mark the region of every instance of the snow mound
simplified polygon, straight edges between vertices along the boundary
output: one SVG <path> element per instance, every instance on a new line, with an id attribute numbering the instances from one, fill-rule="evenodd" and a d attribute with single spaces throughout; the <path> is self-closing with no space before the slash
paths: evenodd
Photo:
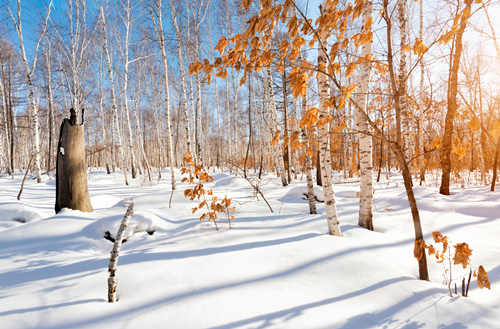
<path id="1" fill-rule="evenodd" d="M 91 203 L 94 209 L 107 208 L 111 207 L 121 202 L 121 198 L 111 195 L 104 196 L 100 195 L 92 196 L 91 194 Z"/>
<path id="2" fill-rule="evenodd" d="M 163 227 L 163 221 L 157 216 L 149 212 L 143 211 L 138 211 L 131 216 L 128 226 L 122 238 L 128 239 L 136 233 L 147 232 L 150 234 L 154 233 L 157 229 Z M 106 232 L 109 232 L 114 237 L 122 221 L 124 212 L 123 213 L 102 218 L 86 226 L 82 231 L 83 235 L 89 238 L 97 240 L 103 239 Z"/>
<path id="3" fill-rule="evenodd" d="M 222 178 L 216 181 L 215 183 L 215 187 L 223 187 L 240 188 L 251 188 L 250 184 L 243 178 L 242 177 L 234 176 L 230 176 L 228 177 Z"/>
<path id="4" fill-rule="evenodd" d="M 211 175 L 214 179 L 216 181 L 229 177 L 229 175 L 224 173 L 216 173 L 218 174 Z"/>
<path id="5" fill-rule="evenodd" d="M 20 202 L 9 202 L 0 204 L 0 229 L 6 229 L 12 226 L 16 226 L 19 223 L 27 223 L 39 219 L 43 217 L 36 208 L 34 208 L 27 206 Z"/>
<path id="6" fill-rule="evenodd" d="M 282 202 L 291 203 L 300 203 L 307 202 L 307 193 L 308 191 L 307 186 L 300 186 L 290 189 L 282 198 L 278 199 Z M 314 185 L 313 189 L 317 199 L 316 201 L 324 202 L 324 198 L 322 189 Z"/>

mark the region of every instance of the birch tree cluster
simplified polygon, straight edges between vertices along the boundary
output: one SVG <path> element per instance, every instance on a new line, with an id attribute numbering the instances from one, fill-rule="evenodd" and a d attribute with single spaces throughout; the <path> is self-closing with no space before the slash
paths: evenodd
<path id="1" fill-rule="evenodd" d="M 416 241 L 423 237 L 413 185 L 434 184 L 447 196 L 452 188 L 468 185 L 490 185 L 494 191 L 500 152 L 500 100 L 497 81 L 500 73 L 500 52 L 494 18 L 500 11 L 498 3 L 492 0 L 411 1 L 407 0 L 241 0 L 148 0 L 100 1 L 70 0 L 55 4 L 51 1 L 3 0 L 0 27 L 0 172 L 9 175 L 26 168 L 33 158 L 32 174 L 40 183 L 43 175 L 54 175 L 57 128 L 70 109 L 86 113 L 86 155 L 90 169 L 121 173 L 125 185 L 138 178 L 154 183 L 166 179 L 175 190 L 175 168 L 182 168 L 184 154 L 191 154 L 196 165 L 226 169 L 247 176 L 278 175 L 283 186 L 306 176 L 310 213 L 316 213 L 314 185 L 323 186 L 329 233 L 341 236 L 333 186 L 336 180 L 360 180 L 359 224 L 373 231 L 373 183 L 401 173 L 412 213 Z M 419 259 L 420 277 L 426 279 L 425 254 Z"/>

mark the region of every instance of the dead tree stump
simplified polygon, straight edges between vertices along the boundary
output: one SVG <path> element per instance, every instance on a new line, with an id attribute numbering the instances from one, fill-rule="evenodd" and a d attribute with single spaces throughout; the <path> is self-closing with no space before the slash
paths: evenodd
<path id="1" fill-rule="evenodd" d="M 68 208 L 88 212 L 93 211 L 88 191 L 86 157 L 84 139 L 84 130 L 83 119 L 81 124 L 76 124 L 76 118 L 75 111 L 71 108 L 71 115 L 70 119 L 64 119 L 61 125 L 57 152 L 56 173 L 56 197 L 55 210 L 57 214 L 63 208 Z"/>

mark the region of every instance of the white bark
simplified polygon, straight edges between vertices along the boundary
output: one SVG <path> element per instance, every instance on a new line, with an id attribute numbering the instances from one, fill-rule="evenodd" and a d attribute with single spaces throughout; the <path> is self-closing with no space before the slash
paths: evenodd
<path id="1" fill-rule="evenodd" d="M 309 206 L 310 214 L 316 214 L 317 212 L 315 201 L 315 195 L 313 185 L 312 172 L 313 168 L 311 156 L 310 157 L 309 152 L 312 152 L 309 133 L 304 128 L 303 132 L 303 136 L 305 140 L 306 149 L 304 153 L 305 157 L 305 166 L 307 186 L 308 191 L 307 195 Z M 302 115 L 305 115 L 307 111 L 307 105 L 306 96 L 302 96 L 301 102 Z"/>
<path id="2" fill-rule="evenodd" d="M 360 172 L 360 198 L 359 217 L 358 224 L 363 227 L 373 231 L 372 214 L 373 192 L 373 179 L 372 148 L 373 142 L 369 130 L 369 125 L 366 119 L 368 100 L 369 83 L 370 75 L 371 63 L 364 61 L 360 66 L 359 84 L 358 93 L 356 97 L 357 103 L 364 108 L 356 107 L 355 114 L 356 128 L 359 140 Z M 367 0 L 362 10 L 362 14 L 363 26 L 365 26 L 365 22 L 372 19 L 372 5 L 371 0 Z M 361 57 L 365 58 L 372 53 L 372 42 L 362 43 L 361 50 Z M 371 31 L 365 31 L 363 27 L 362 33 L 368 33 Z"/>
<path id="3" fill-rule="evenodd" d="M 400 35 L 400 52 L 399 75 L 398 79 L 399 81 L 399 88 L 401 131 L 401 144 L 405 157 L 405 161 L 409 161 L 411 154 L 411 150 L 408 144 L 408 139 L 407 137 L 410 132 L 408 113 L 407 90 L 407 67 L 406 52 L 403 48 L 408 45 L 407 20 L 407 0 L 399 0 L 397 5 L 399 25 Z"/>
<path id="4" fill-rule="evenodd" d="M 124 24 L 125 24 L 124 56 L 124 66 L 123 85 L 122 89 L 124 109 L 125 113 L 126 122 L 126 126 L 128 133 L 128 139 L 129 155 L 131 156 L 132 174 L 132 178 L 136 178 L 135 175 L 136 175 L 135 171 L 137 164 L 134 147 L 134 139 L 132 130 L 132 126 L 130 116 L 128 93 L 129 63 L 130 65 L 129 56 L 129 38 L 131 26 L 131 13 L 130 0 L 128 0 L 126 4 L 125 14 L 126 16 Z"/>
<path id="5" fill-rule="evenodd" d="M 55 121 L 54 123 L 53 101 L 52 82 L 51 59 L 51 54 L 50 52 L 51 48 L 50 41 L 48 41 L 48 45 L 46 53 L 47 78 L 47 88 L 48 114 L 49 141 L 48 154 L 48 159 L 47 174 L 51 170 L 52 162 L 52 152 L 54 140 L 54 127 Z"/>
<path id="6" fill-rule="evenodd" d="M 171 184 L 172 190 L 176 189 L 175 177 L 173 161 L 172 133 L 170 114 L 169 82 L 168 79 L 168 66 L 163 28 L 162 13 L 161 6 L 162 0 L 157 0 L 158 16 L 158 20 L 157 25 L 158 27 L 157 32 L 160 42 L 161 51 L 162 55 L 163 75 L 164 96 L 165 116 L 167 135 L 167 147 L 169 166 L 171 174 Z"/>
<path id="7" fill-rule="evenodd" d="M 5 88 L 3 82 L 3 78 L 0 74 L 0 92 L 2 100 L 2 104 L 4 119 L 5 142 L 5 144 L 3 138 L 0 137 L 0 141 L 1 145 L 0 151 L 2 152 L 0 156 L 0 163 L 2 160 L 2 156 L 5 155 L 6 168 L 10 171 L 9 164 L 9 157 L 10 153 L 9 146 L 9 130 L 8 132 L 9 126 L 8 122 L 7 103 Z M 0 165 L 0 169 L 1 169 L 3 162 Z"/>
<path id="8" fill-rule="evenodd" d="M 176 11 L 175 7 L 172 0 L 170 0 L 170 4 L 172 20 L 173 21 L 176 34 L 177 44 L 177 52 L 179 64 L 179 68 L 181 79 L 181 108 L 184 116 L 184 120 L 186 139 L 187 150 L 194 156 L 193 150 L 192 139 L 189 123 L 189 117 L 187 101 L 187 93 L 186 74 L 184 64 L 184 59 L 182 53 L 182 36 L 177 22 Z"/>
<path id="9" fill-rule="evenodd" d="M 320 97 L 320 121 L 327 121 L 319 127 L 320 167 L 321 165 L 322 184 L 324 193 L 325 207 L 328 226 L 329 230 L 329 234 L 337 236 L 342 236 L 340 229 L 338 216 L 337 214 L 335 197 L 333 187 L 331 160 L 329 137 L 329 124 L 327 120 L 324 120 L 331 116 L 328 106 L 330 89 L 328 80 L 326 75 L 318 72 L 317 76 L 319 97 Z M 318 67 L 322 68 L 326 67 L 327 57 L 325 53 L 321 48 L 318 53 Z"/>
<path id="10" fill-rule="evenodd" d="M 107 148 L 106 143 L 106 136 L 105 117 L 105 113 L 103 105 L 103 100 L 104 100 L 102 88 L 102 67 L 104 63 L 103 62 L 102 53 L 100 61 L 98 75 L 99 103 L 99 114 L 101 122 L 101 132 L 102 144 L 104 148 L 103 151 L 104 164 L 105 164 L 107 170 L 109 171 L 109 164 L 108 160 L 109 160 Z"/>
<path id="11" fill-rule="evenodd" d="M 109 79 L 110 81 L 110 87 L 112 104 L 113 122 L 114 129 L 116 134 L 117 142 L 116 144 L 118 153 L 118 165 L 121 169 L 123 173 L 126 185 L 129 185 L 128 180 L 126 168 L 124 161 L 124 155 L 122 145 L 122 141 L 119 116 L 115 90 L 112 59 L 109 48 L 108 43 L 107 36 L 106 21 L 103 7 L 101 7 L 100 11 L 102 23 L 103 35 L 103 46 L 106 58 Z"/>
<path id="12" fill-rule="evenodd" d="M 425 175 L 424 138 L 424 117 L 423 106 L 419 114 L 418 120 L 418 124 L 419 130 L 417 134 L 419 148 L 417 151 L 419 155 L 418 158 L 417 165 L 420 171 L 421 181 L 425 180 Z M 424 62 L 422 57 L 420 60 L 420 86 L 419 88 L 421 97 L 419 98 L 423 99 L 424 95 Z M 420 1 L 419 6 L 419 38 L 423 43 L 423 1 Z"/>
<path id="13" fill-rule="evenodd" d="M 38 183 L 41 183 L 40 145 L 39 118 L 38 108 L 35 103 L 34 94 L 33 76 L 36 68 L 37 58 L 40 42 L 47 30 L 47 24 L 50 16 L 52 4 L 52 0 L 48 3 L 47 13 L 44 22 L 43 28 L 36 45 L 33 56 L 33 61 L 30 68 L 25 50 L 23 38 L 21 14 L 21 0 L 17 0 L 17 14 L 15 18 L 9 7 L 8 8 L 9 13 L 17 33 L 26 75 L 26 82 L 28 86 L 28 98 L 30 107 L 31 115 L 32 135 L 34 151 L 34 161 L 35 171 Z"/>
<path id="14" fill-rule="evenodd" d="M 117 288 L 117 281 L 116 277 L 117 265 L 119 257 L 119 254 L 122 243 L 123 238 L 123 234 L 127 228 L 130 217 L 133 215 L 134 209 L 134 204 L 133 199 L 129 205 L 127 210 L 123 218 L 118 231 L 115 237 L 115 241 L 113 247 L 108 268 L 109 275 L 108 280 L 108 302 L 112 303 L 117 301 L 117 296 L 116 292 Z"/>
<path id="15" fill-rule="evenodd" d="M 270 67 L 267 67 L 267 73 L 265 77 L 265 84 L 267 100 L 267 109 L 266 109 L 268 129 L 270 129 L 270 135 L 272 140 L 276 131 L 276 129 L 279 125 L 272 84 L 272 76 Z M 272 147 L 273 158 L 278 169 L 281 180 L 283 186 L 287 186 L 288 184 L 285 171 L 284 160 L 282 151 L 283 149 L 283 141 L 280 137 L 277 142 Z"/>

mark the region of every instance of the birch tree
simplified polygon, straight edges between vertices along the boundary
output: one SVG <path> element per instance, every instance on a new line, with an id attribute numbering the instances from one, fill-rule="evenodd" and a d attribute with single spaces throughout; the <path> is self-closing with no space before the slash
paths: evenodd
<path id="1" fill-rule="evenodd" d="M 107 66 L 108 76 L 110 84 L 110 88 L 112 105 L 113 125 L 114 129 L 114 135 L 116 135 L 117 144 L 116 142 L 118 157 L 118 164 L 124 176 L 125 184 L 128 185 L 128 180 L 126 167 L 124 159 L 124 155 L 122 145 L 122 139 L 118 109 L 116 96 L 114 79 L 113 70 L 113 65 L 112 58 L 108 43 L 106 20 L 104 12 L 104 9 L 101 5 L 100 10 L 100 14 L 102 31 L 103 41 L 103 48 L 105 55 Z"/>
<path id="2" fill-rule="evenodd" d="M 130 33 L 132 21 L 131 14 L 131 7 L 130 0 L 127 0 L 125 7 L 125 17 L 123 23 L 125 26 L 125 32 L 123 49 L 124 55 L 123 53 L 124 58 L 123 61 L 124 65 L 123 68 L 122 93 L 124 109 L 123 108 L 126 120 L 126 125 L 128 134 L 128 138 L 129 154 L 131 158 L 131 170 L 132 178 L 135 179 L 137 174 L 136 171 L 136 166 L 137 164 L 134 147 L 134 135 L 132 131 L 132 126 L 130 116 L 128 90 L 129 70 L 129 66 L 132 61 L 129 58 L 129 47 Z"/>
<path id="3" fill-rule="evenodd" d="M 265 85 L 265 92 L 267 108 L 266 110 L 267 116 L 268 129 L 270 129 L 270 136 L 272 147 L 272 151 L 275 164 L 277 167 L 280 178 L 283 186 L 287 186 L 288 182 L 286 176 L 284 163 L 284 159 L 282 155 L 283 145 L 283 141 L 278 135 L 275 140 L 275 135 L 280 133 L 276 128 L 280 126 L 278 120 L 275 99 L 274 95 L 272 75 L 270 67 L 266 67 Z"/>
<path id="4" fill-rule="evenodd" d="M 45 52 L 45 56 L 47 73 L 47 94 L 48 116 L 48 122 L 49 136 L 48 147 L 47 168 L 48 173 L 51 169 L 52 149 L 54 126 L 54 119 L 53 100 L 52 81 L 51 58 L 51 46 L 50 41 L 47 37 L 47 48 Z"/>
<path id="5" fill-rule="evenodd" d="M 358 97 L 355 98 L 364 108 L 355 107 L 355 113 L 356 129 L 358 133 L 360 153 L 360 192 L 359 225 L 370 230 L 373 230 L 372 212 L 373 192 L 372 138 L 369 129 L 369 125 L 364 115 L 360 111 L 367 113 L 368 101 L 368 91 L 371 67 L 371 63 L 364 61 L 360 66 Z M 365 5 L 362 10 L 362 33 L 371 33 L 372 17 L 372 4 L 370 0 L 365 2 Z M 372 41 L 361 44 L 361 58 L 367 58 L 372 52 Z"/>
<path id="6" fill-rule="evenodd" d="M 30 65 L 27 56 L 24 43 L 21 16 L 21 0 L 17 0 L 17 9 L 15 18 L 9 6 L 8 11 L 17 33 L 26 75 L 25 80 L 28 87 L 28 97 L 30 112 L 32 118 L 31 122 L 32 136 L 34 148 L 34 168 L 38 183 L 41 183 L 40 142 L 39 115 L 38 109 L 35 100 L 35 88 L 33 80 L 36 68 L 38 52 L 40 43 L 47 30 L 47 24 L 50 16 L 52 5 L 52 0 L 48 3 L 47 11 L 43 25 L 33 53 L 33 57 Z"/>
<path id="7" fill-rule="evenodd" d="M 175 30 L 176 36 L 177 52 L 181 82 L 181 109 L 184 117 L 183 117 L 185 129 L 187 151 L 193 154 L 192 136 L 191 135 L 189 123 L 189 117 L 187 99 L 187 91 L 186 74 L 182 49 L 182 36 L 177 19 L 176 9 L 174 5 L 173 0 L 169 0 L 170 2 L 171 15 Z"/>
<path id="8" fill-rule="evenodd" d="M 171 175 L 171 183 L 172 191 L 176 189 L 175 177 L 173 161 L 174 157 L 172 143 L 172 132 L 170 116 L 170 103 L 169 90 L 168 69 L 168 65 L 163 25 L 162 0 L 156 0 L 156 18 L 152 16 L 154 26 L 157 33 L 160 44 L 161 51 L 162 57 L 163 77 L 164 97 L 164 106 L 166 126 L 168 159 Z"/>
<path id="9" fill-rule="evenodd" d="M 318 90 L 320 101 L 319 118 L 320 122 L 318 127 L 319 135 L 320 162 L 326 214 L 329 232 L 329 234 L 337 236 L 342 236 L 340 229 L 336 206 L 335 195 L 333 189 L 333 185 L 331 161 L 329 137 L 329 123 L 331 116 L 329 108 L 330 98 L 330 86 L 328 82 L 328 77 L 324 74 L 319 72 L 325 72 L 327 61 L 327 54 L 322 46 L 318 52 L 318 72 L 317 76 Z"/>

